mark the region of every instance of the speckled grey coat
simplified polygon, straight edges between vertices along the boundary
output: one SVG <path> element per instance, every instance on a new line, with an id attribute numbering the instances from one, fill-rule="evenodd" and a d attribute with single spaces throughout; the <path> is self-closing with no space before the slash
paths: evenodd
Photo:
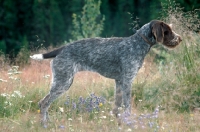
<path id="1" fill-rule="evenodd" d="M 64 92 L 69 89 L 73 81 L 74 75 L 79 71 L 92 71 L 97 72 L 102 75 L 106 77 L 114 79 L 116 83 L 115 102 L 115 107 L 113 111 L 117 116 L 118 111 L 118 107 L 124 106 L 125 108 L 130 109 L 131 89 L 131 85 L 133 80 L 141 66 L 146 55 L 152 46 L 158 42 L 162 43 L 169 47 L 174 47 L 179 44 L 181 40 L 180 36 L 172 31 L 168 25 L 163 22 L 159 21 L 152 21 L 146 24 L 133 35 L 129 37 L 119 38 L 121 37 L 105 38 L 91 38 L 78 41 L 69 44 L 65 46 L 51 52 L 47 53 L 41 55 L 43 59 L 55 57 L 51 63 L 52 70 L 53 74 L 52 84 L 50 92 L 46 97 L 39 102 L 41 113 L 42 119 L 42 123 L 45 123 L 48 117 L 47 111 L 52 101 L 53 101 Z M 30 57 L 36 60 L 38 55 L 34 55 Z"/>

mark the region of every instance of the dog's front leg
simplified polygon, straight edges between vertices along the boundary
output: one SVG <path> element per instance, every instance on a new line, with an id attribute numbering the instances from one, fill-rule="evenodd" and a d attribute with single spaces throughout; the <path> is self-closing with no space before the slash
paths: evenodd
<path id="1" fill-rule="evenodd" d="M 128 79 L 126 80 L 125 81 L 124 79 L 123 84 L 121 88 L 122 92 L 122 105 L 125 109 L 125 111 L 127 111 L 131 113 L 131 93 L 132 81 Z"/>
<path id="2" fill-rule="evenodd" d="M 115 106 L 113 110 L 113 115 L 114 113 L 117 118 L 120 111 L 119 109 L 120 107 L 126 110 L 127 112 L 127 109 L 130 113 L 131 111 L 131 90 L 132 82 L 127 79 L 127 80 L 122 81 L 116 80 L 115 81 L 116 85 L 115 96 Z"/>
<path id="3" fill-rule="evenodd" d="M 113 111 L 113 113 L 117 118 L 119 113 L 119 108 L 122 107 L 122 92 L 121 88 L 122 86 L 122 82 L 118 80 L 115 80 L 116 85 L 115 90 L 115 105 Z"/>
<path id="4" fill-rule="evenodd" d="M 132 85 L 131 80 L 128 84 L 128 80 L 124 81 L 115 80 L 116 84 L 115 99 L 115 106 L 113 110 L 113 114 L 118 118 L 118 125 L 121 125 L 121 120 L 120 115 L 125 112 L 131 113 L 131 100 L 130 102 L 131 98 L 131 83 Z M 121 109 L 118 108 L 123 108 Z M 120 111 L 121 110 L 123 111 Z"/>

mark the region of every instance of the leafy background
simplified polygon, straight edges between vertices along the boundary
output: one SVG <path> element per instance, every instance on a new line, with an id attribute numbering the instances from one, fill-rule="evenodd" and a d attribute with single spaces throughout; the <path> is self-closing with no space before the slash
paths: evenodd
<path id="1" fill-rule="evenodd" d="M 83 8 L 87 1 L 83 0 L 25 0 L 21 1 L 9 0 L 1 0 L 0 3 L 0 51 L 7 55 L 11 58 L 15 58 L 21 49 L 25 47 L 33 51 L 37 49 L 42 46 L 47 47 L 51 46 L 55 47 L 71 40 L 79 39 L 73 36 L 72 32 L 79 30 L 73 26 L 73 20 L 80 18 L 75 18 L 75 14 L 80 15 L 84 13 Z M 99 1 L 100 8 L 100 12 L 93 10 L 92 12 L 96 21 L 98 22 L 104 19 L 104 23 L 103 27 L 100 27 L 102 31 L 98 36 L 104 37 L 119 36 L 128 36 L 133 34 L 133 22 L 137 21 L 139 27 L 153 19 L 159 19 L 162 7 L 162 4 L 166 3 L 167 4 L 173 1 L 167 0 L 104 0 Z M 200 3 L 199 0 L 176 0 L 176 2 L 180 4 L 181 7 L 184 7 L 183 11 L 189 11 L 197 9 L 200 7 Z M 88 31 L 92 32 L 91 30 L 82 28 L 82 31 Z M 98 0 L 93 0 L 97 3 L 98 3 Z M 86 37 L 93 37 L 91 36 L 83 36 Z"/>

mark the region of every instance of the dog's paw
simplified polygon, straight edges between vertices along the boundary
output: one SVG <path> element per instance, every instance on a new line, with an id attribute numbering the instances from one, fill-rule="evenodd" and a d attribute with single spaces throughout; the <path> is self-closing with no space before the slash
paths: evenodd
<path id="1" fill-rule="evenodd" d="M 36 54 L 32 56 L 29 57 L 36 60 L 42 60 L 43 59 L 43 55 L 41 54 Z"/>

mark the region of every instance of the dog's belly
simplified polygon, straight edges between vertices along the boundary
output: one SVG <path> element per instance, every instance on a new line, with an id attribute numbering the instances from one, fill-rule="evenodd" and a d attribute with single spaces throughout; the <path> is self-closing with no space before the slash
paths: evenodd
<path id="1" fill-rule="evenodd" d="M 120 72 L 121 74 L 120 70 L 115 69 L 111 69 L 107 68 L 106 70 L 104 69 L 105 70 L 99 69 L 93 71 L 96 72 L 100 74 L 105 77 L 113 79 L 118 79 L 120 76 Z"/>
<path id="2" fill-rule="evenodd" d="M 105 63 L 100 65 L 99 66 L 97 62 L 96 64 L 92 65 L 83 65 L 83 64 L 78 66 L 79 71 L 90 71 L 99 73 L 99 74 L 108 78 L 114 79 L 118 79 L 120 77 L 121 73 L 121 69 L 120 65 L 119 65 L 115 63 L 116 64 L 111 63 L 113 64 Z"/>

